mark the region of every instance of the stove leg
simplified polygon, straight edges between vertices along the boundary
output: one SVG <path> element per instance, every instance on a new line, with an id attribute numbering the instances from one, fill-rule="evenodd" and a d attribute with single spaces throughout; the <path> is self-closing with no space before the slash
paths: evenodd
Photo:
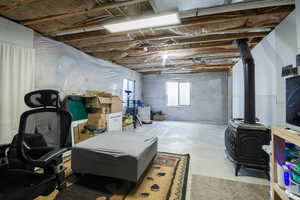
<path id="1" fill-rule="evenodd" d="M 238 176 L 239 170 L 241 169 L 242 165 L 240 164 L 236 164 L 235 167 L 235 176 Z"/>
<path id="2" fill-rule="evenodd" d="M 270 175 L 269 170 L 264 170 L 266 175 L 267 175 L 267 180 L 270 181 Z"/>

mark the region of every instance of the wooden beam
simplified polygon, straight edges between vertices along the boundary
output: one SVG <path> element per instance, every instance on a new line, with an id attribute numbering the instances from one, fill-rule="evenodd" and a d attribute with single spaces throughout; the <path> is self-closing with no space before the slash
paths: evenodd
<path id="1" fill-rule="evenodd" d="M 222 62 L 220 63 L 212 63 L 200 64 L 196 64 L 185 67 L 183 68 L 188 69 L 196 69 L 206 67 L 211 68 L 215 68 L 213 67 L 218 68 L 216 67 L 222 68 L 226 68 L 231 67 L 236 63 L 234 62 Z"/>
<path id="2" fill-rule="evenodd" d="M 126 43 L 130 44 L 133 43 L 129 41 L 137 41 L 144 42 L 146 41 L 151 43 L 151 41 L 157 40 L 161 40 L 181 38 L 185 38 L 198 37 L 202 35 L 223 34 L 237 32 L 244 32 L 261 30 L 264 31 L 271 31 L 271 28 L 277 27 L 277 23 L 273 23 L 271 24 L 270 24 L 258 26 L 251 27 L 251 28 L 246 26 L 234 28 L 230 28 L 227 30 L 223 30 L 219 31 L 217 30 L 209 31 L 208 33 L 204 34 L 187 35 L 169 34 L 163 34 L 154 36 L 146 37 L 135 37 L 132 39 L 129 38 L 131 37 L 127 37 L 126 41 L 124 40 L 120 43 Z M 76 47 L 88 52 L 89 51 L 105 51 L 105 50 L 104 46 L 113 45 L 114 45 L 114 42 L 107 43 L 107 45 L 103 41 L 108 38 L 104 38 L 101 40 L 96 40 L 90 41 L 92 40 L 84 41 L 86 40 L 71 42 L 66 42 L 69 44 Z M 107 37 L 111 40 L 114 38 L 124 37 L 125 39 L 125 36 L 115 36 L 113 37 Z M 120 42 L 115 42 L 115 44 L 120 44 L 118 43 Z"/>
<path id="3" fill-rule="evenodd" d="M 195 73 L 210 72 L 226 72 L 230 69 L 223 68 L 225 69 L 218 69 L 214 68 L 216 69 L 202 69 L 192 70 L 191 73 Z"/>
<path id="4" fill-rule="evenodd" d="M 156 65 L 161 63 L 161 58 L 159 61 L 155 62 L 156 61 L 146 62 L 138 62 L 138 60 L 132 60 L 132 62 L 131 62 L 121 59 L 122 60 L 118 60 L 117 63 L 123 65 L 143 65 L 144 63 L 145 67 L 147 65 Z M 209 56 L 211 55 L 205 56 L 197 56 L 205 59 L 209 60 L 212 59 L 236 59 L 240 58 L 240 55 L 238 54 L 234 54 L 232 55 L 215 55 Z M 193 58 L 177 58 L 175 60 L 177 64 L 192 64 L 189 62 L 193 62 L 194 64 Z M 126 63 L 124 62 L 121 61 L 126 61 Z M 130 58 L 132 57 L 128 57 L 126 58 Z M 171 60 L 172 62 L 174 61 L 172 60 Z"/>
<path id="5" fill-rule="evenodd" d="M 202 57 L 229 56 L 239 56 L 239 50 L 237 49 L 231 49 L 229 50 L 210 50 L 198 51 L 193 53 L 189 55 L 180 55 L 180 54 L 175 56 L 173 55 L 169 56 L 169 59 L 175 62 L 176 62 L 177 59 L 190 59 L 196 57 Z M 157 54 L 158 55 L 142 56 L 131 56 L 133 57 L 128 56 L 118 60 L 116 61 L 120 64 L 140 63 L 154 62 L 158 62 L 162 60 L 161 55 Z"/>
<path id="6" fill-rule="evenodd" d="M 194 73 L 211 72 L 226 72 L 230 70 L 226 68 L 212 68 L 208 69 L 201 69 L 188 71 L 180 70 L 182 71 L 176 70 L 175 70 L 157 71 L 159 70 L 155 71 L 139 72 L 144 75 L 163 74 L 190 74 Z"/>
<path id="7" fill-rule="evenodd" d="M 215 64 L 196 64 L 188 66 L 162 66 L 162 65 L 155 67 L 147 67 L 135 69 L 133 68 L 129 68 L 135 70 L 139 72 L 152 71 L 165 71 L 171 69 L 189 70 L 206 69 L 213 69 L 215 68 L 222 69 L 226 68 L 227 69 L 231 68 L 234 64 L 235 63 L 219 63 Z"/>
<path id="8" fill-rule="evenodd" d="M 161 71 L 153 71 L 149 72 L 144 72 L 140 74 L 147 75 L 152 75 L 157 74 L 161 74 Z"/>
<path id="9" fill-rule="evenodd" d="M 138 66 L 142 65 L 146 66 L 153 65 L 161 65 L 161 59 L 159 60 L 150 60 L 150 62 L 149 62 L 144 58 L 142 61 L 139 57 L 139 59 L 131 59 L 131 57 L 127 57 L 116 61 L 116 63 L 127 67 L 134 66 Z M 209 56 L 211 55 L 205 56 L 197 56 L 208 59 L 214 58 L 212 59 L 231 59 L 238 58 L 241 56 L 238 54 L 231 54 L 227 55 L 215 55 Z M 178 65 L 189 65 L 194 64 L 193 59 L 194 58 L 181 58 L 179 59 L 173 60 L 171 61 L 175 63 Z"/>
<path id="10" fill-rule="evenodd" d="M 159 49 L 164 50 L 173 50 L 180 49 L 181 47 L 190 45 L 195 44 L 193 45 L 198 44 L 200 49 L 200 44 L 203 44 L 203 48 L 207 47 L 207 48 L 215 46 L 219 47 L 217 46 L 219 45 L 212 45 L 206 43 L 208 43 L 217 42 L 226 42 L 238 39 L 249 38 L 262 38 L 266 36 L 269 32 L 251 32 L 247 33 L 238 33 L 220 34 L 208 35 L 189 38 L 181 39 L 175 39 L 173 43 L 165 46 L 161 46 L 161 45 L 154 47 L 156 46 L 149 44 L 151 45 L 147 47 L 151 50 L 144 52 L 146 51 L 134 50 L 130 53 L 144 54 L 148 54 L 151 52 L 155 52 L 159 50 Z M 123 45 L 123 44 L 131 47 L 135 47 L 138 43 L 142 43 L 145 41 L 143 40 L 136 40 L 132 41 L 116 42 L 108 43 L 104 43 L 88 47 L 83 48 L 77 47 L 84 51 L 88 53 L 95 52 L 101 52 L 109 50 L 118 50 L 118 52 Z M 182 46 L 178 48 L 175 47 L 173 49 L 172 46 Z M 223 46 L 227 47 L 230 46 L 228 44 Z"/>
<path id="11" fill-rule="evenodd" d="M 38 1 L 42 1 L 40 0 L 14 0 L 16 1 L 12 1 L 7 5 L 2 6 L 0 2 L 0 13 L 3 12 L 4 12 L 8 10 L 15 9 L 19 7 L 29 5 L 27 4 L 33 3 Z"/>
<path id="12" fill-rule="evenodd" d="M 158 61 L 160 62 L 143 63 L 130 63 L 126 64 L 118 63 L 126 67 L 131 69 L 135 69 L 147 67 L 156 67 L 161 66 L 162 62 L 163 61 Z M 167 62 L 166 66 L 172 65 L 172 66 L 176 65 L 174 66 L 187 66 L 195 64 L 192 59 L 188 59 L 184 60 L 176 60 L 176 63 L 174 64 L 168 64 Z"/>
<path id="13" fill-rule="evenodd" d="M 97 31 L 92 31 L 81 33 L 77 33 L 73 34 L 54 37 L 54 39 L 63 42 L 76 42 L 86 40 L 99 40 L 107 38 L 119 37 L 127 34 L 121 33 L 115 33 L 111 34 L 109 33 L 105 30 L 99 30 Z M 208 32 L 212 34 L 215 33 L 215 34 L 219 32 L 222 33 L 237 31 L 252 31 L 257 29 L 274 28 L 279 23 L 270 23 L 272 24 L 260 25 L 255 25 L 251 27 L 245 26 L 244 27 L 230 28 L 228 30 L 214 31 Z M 168 35 L 163 35 L 155 36 L 144 38 L 136 38 L 134 39 L 154 40 L 159 40 L 179 37 L 186 37 L 186 35 L 172 34 L 166 34 Z M 130 33 L 138 33 L 134 31 Z"/>
<path id="14" fill-rule="evenodd" d="M 271 16 L 276 15 L 287 15 L 294 9 L 289 7 L 288 8 L 276 9 L 273 10 L 269 12 L 263 13 L 259 13 L 253 12 L 255 13 L 239 14 L 239 15 L 235 13 L 235 14 L 230 15 L 229 13 L 225 15 L 224 14 L 220 14 L 217 16 L 195 17 L 194 17 L 183 19 L 181 24 L 168 26 L 158 27 L 153 28 L 150 30 L 162 30 L 176 28 L 180 28 L 194 26 L 209 25 L 207 24 L 222 23 L 250 19 L 254 18 Z M 104 24 L 100 23 L 102 24 L 96 24 L 77 27 L 73 27 L 66 29 L 63 30 L 63 32 L 77 31 L 83 29 L 81 30 L 96 28 L 100 26 L 100 27 Z M 115 34 L 124 34 L 132 32 L 138 32 L 136 31 L 126 31 L 128 32 L 116 33 Z M 98 36 L 98 38 L 100 34 L 96 35 L 85 38 L 86 40 L 87 38 L 91 39 Z M 57 31 L 53 32 L 48 34 L 54 34 L 63 33 L 60 31 Z M 114 34 L 109 34 L 113 37 Z M 149 28 L 147 29 L 142 29 L 145 30 L 149 30 Z M 82 36 L 81 39 L 83 39 Z M 65 41 L 67 40 L 66 38 Z"/>
<path id="15" fill-rule="evenodd" d="M 144 50 L 136 50 L 134 49 L 125 51 L 131 56 L 141 56 L 146 55 L 150 53 L 160 52 L 164 52 L 166 51 L 170 53 L 174 52 L 175 50 L 184 51 L 206 50 L 219 48 L 228 49 L 236 48 L 232 41 L 225 41 L 225 44 L 222 40 L 221 42 L 195 43 L 185 45 L 180 44 L 164 47 L 152 47 L 150 46 L 146 51 Z M 111 49 L 116 50 L 116 52 L 122 50 L 123 45 L 129 45 L 133 45 L 131 46 L 137 45 L 137 41 L 136 43 L 131 42 L 127 44 L 126 43 L 122 44 L 122 41 L 119 46 L 118 43 L 113 43 L 109 44 L 107 43 L 86 48 L 79 48 L 83 51 L 87 53 L 91 53 L 102 52 L 110 51 Z M 254 41 L 255 42 L 250 42 L 250 47 L 253 47 L 258 43 Z"/>
<path id="16" fill-rule="evenodd" d="M 214 47 L 219 48 L 229 48 L 234 46 L 233 42 L 230 39 L 229 41 L 225 41 L 209 42 L 204 42 L 188 44 L 177 44 L 169 46 L 157 47 L 151 47 L 151 46 L 147 48 L 147 52 L 167 51 L 172 50 L 180 50 L 198 48 L 209 49 Z M 251 46 L 249 47 L 253 47 L 258 44 L 258 41 L 250 41 L 248 44 Z M 136 50 L 135 49 L 136 53 L 143 51 L 145 50 Z M 130 52 L 133 52 L 135 50 L 130 50 Z"/>
<path id="17" fill-rule="evenodd" d="M 77 16 L 84 15 L 88 14 L 95 13 L 108 9 L 126 6 L 130 5 L 144 2 L 149 0 L 132 0 L 128 1 L 114 3 L 110 3 L 104 4 L 98 7 L 81 11 L 72 12 L 59 15 L 45 17 L 21 22 L 21 24 L 26 25 L 31 25 L 48 22 L 50 21 L 68 18 Z"/>
<path id="18" fill-rule="evenodd" d="M 279 24 L 277 23 L 269 23 L 271 24 L 261 25 L 245 26 L 233 28 L 224 29 L 222 30 L 218 30 L 206 31 L 205 33 L 201 34 L 181 34 L 183 35 L 175 34 L 168 34 L 155 36 L 145 37 L 147 38 L 140 37 L 136 37 L 135 40 L 145 40 L 149 41 L 156 40 L 161 40 L 183 38 L 195 37 L 203 35 L 222 34 L 232 33 L 237 32 L 250 32 L 260 30 L 267 32 L 267 31 L 271 31 L 270 29 L 274 28 Z M 220 24 L 216 24 L 217 26 Z"/>
<path id="19" fill-rule="evenodd" d="M 128 49 L 136 47 L 139 43 L 138 41 L 125 41 L 121 42 L 113 42 L 100 44 L 88 47 L 78 48 L 81 50 L 88 53 L 97 52 L 115 51 L 128 50 Z"/>
<path id="20" fill-rule="evenodd" d="M 268 32 L 249 32 L 247 33 L 236 33 L 222 34 L 210 35 L 197 37 L 182 39 L 175 39 L 175 44 L 188 44 L 206 42 L 212 42 L 233 40 L 247 38 L 262 38 L 268 35 L 270 33 Z"/>
<path id="21" fill-rule="evenodd" d="M 295 0 L 265 0 L 261 1 L 247 1 L 231 4 L 218 6 L 200 9 L 198 9 L 198 16 L 209 15 L 211 15 L 221 13 L 225 13 L 238 11 L 242 11 L 252 9 L 262 9 L 272 7 L 282 6 L 286 6 L 290 5 L 291 6 L 295 5 Z M 195 15 L 196 9 L 192 10 L 190 10 L 182 13 L 181 16 L 184 17 L 190 17 Z"/>

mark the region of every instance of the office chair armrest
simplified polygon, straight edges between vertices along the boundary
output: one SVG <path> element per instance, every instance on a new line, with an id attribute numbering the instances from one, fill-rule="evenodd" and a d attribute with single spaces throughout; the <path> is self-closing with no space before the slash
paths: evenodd
<path id="1" fill-rule="evenodd" d="M 34 161 L 38 166 L 43 168 L 44 167 L 45 167 L 51 163 L 54 162 L 54 164 L 58 164 L 56 163 L 55 163 L 57 159 L 60 159 L 58 158 L 62 157 L 63 153 L 64 153 L 70 150 L 70 148 L 64 148 L 62 149 L 54 150 L 46 154 L 38 159 Z"/>
<path id="2" fill-rule="evenodd" d="M 1 144 L 0 147 L 0 157 L 4 156 L 6 153 L 5 154 L 6 150 L 10 147 L 10 144 Z"/>
<path id="3" fill-rule="evenodd" d="M 4 166 L 8 166 L 7 150 L 10 146 L 10 144 L 4 144 L 0 145 L 0 168 L 2 171 Z"/>
<path id="4" fill-rule="evenodd" d="M 1 144 L 0 146 L 0 150 L 6 150 L 9 146 L 10 148 L 10 144 Z"/>

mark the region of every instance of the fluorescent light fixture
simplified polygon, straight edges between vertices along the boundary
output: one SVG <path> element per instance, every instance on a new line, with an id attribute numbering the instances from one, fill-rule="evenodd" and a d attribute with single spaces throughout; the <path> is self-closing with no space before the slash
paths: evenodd
<path id="1" fill-rule="evenodd" d="M 111 33 L 127 31 L 141 29 L 155 27 L 170 25 L 175 24 L 179 24 L 180 20 L 177 13 L 171 13 L 173 14 L 168 14 L 156 16 L 148 17 L 141 19 L 132 20 L 118 23 L 104 25 L 104 28 L 111 32 Z"/>

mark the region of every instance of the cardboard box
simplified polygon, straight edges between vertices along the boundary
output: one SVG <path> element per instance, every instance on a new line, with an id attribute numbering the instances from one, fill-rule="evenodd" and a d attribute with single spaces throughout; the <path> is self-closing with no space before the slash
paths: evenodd
<path id="1" fill-rule="evenodd" d="M 109 106 L 104 106 L 100 108 L 94 108 L 96 109 L 96 113 L 103 114 L 110 114 L 111 112 L 111 110 Z"/>
<path id="2" fill-rule="evenodd" d="M 84 127 L 87 123 L 85 122 L 83 123 L 81 123 L 77 125 L 77 126 L 73 128 L 74 136 L 74 140 L 75 144 L 79 143 L 80 142 L 95 136 L 95 135 L 90 134 L 86 134 L 86 131 Z"/>
<path id="3" fill-rule="evenodd" d="M 95 108 L 110 107 L 110 105 L 112 102 L 112 97 L 108 97 L 92 96 L 94 97 L 90 97 L 86 98 L 86 106 L 90 108 Z"/>
<path id="4" fill-rule="evenodd" d="M 111 109 L 111 113 L 117 113 L 122 112 L 123 108 L 123 102 L 119 97 L 115 96 L 112 97 Z"/>
<path id="5" fill-rule="evenodd" d="M 166 119 L 165 115 L 161 115 L 157 114 L 153 116 L 153 120 L 156 121 L 162 121 L 166 120 Z"/>
<path id="6" fill-rule="evenodd" d="M 120 113 L 114 113 L 106 115 L 107 117 L 107 130 L 108 132 L 115 131 L 122 131 L 122 112 L 118 112 Z"/>
<path id="7" fill-rule="evenodd" d="M 130 125 L 123 126 L 123 132 L 131 132 L 135 129 L 134 128 L 133 124 L 128 124 Z"/>
<path id="8" fill-rule="evenodd" d="M 97 129 L 101 129 L 106 128 L 106 114 L 98 113 L 99 112 L 95 113 L 89 113 L 88 116 L 88 125 L 94 126 Z"/>
<path id="9" fill-rule="evenodd" d="M 89 97 L 96 96 L 113 97 L 112 96 L 112 94 L 111 93 L 107 93 L 102 91 L 92 90 L 88 90 L 85 92 L 85 96 Z"/>

